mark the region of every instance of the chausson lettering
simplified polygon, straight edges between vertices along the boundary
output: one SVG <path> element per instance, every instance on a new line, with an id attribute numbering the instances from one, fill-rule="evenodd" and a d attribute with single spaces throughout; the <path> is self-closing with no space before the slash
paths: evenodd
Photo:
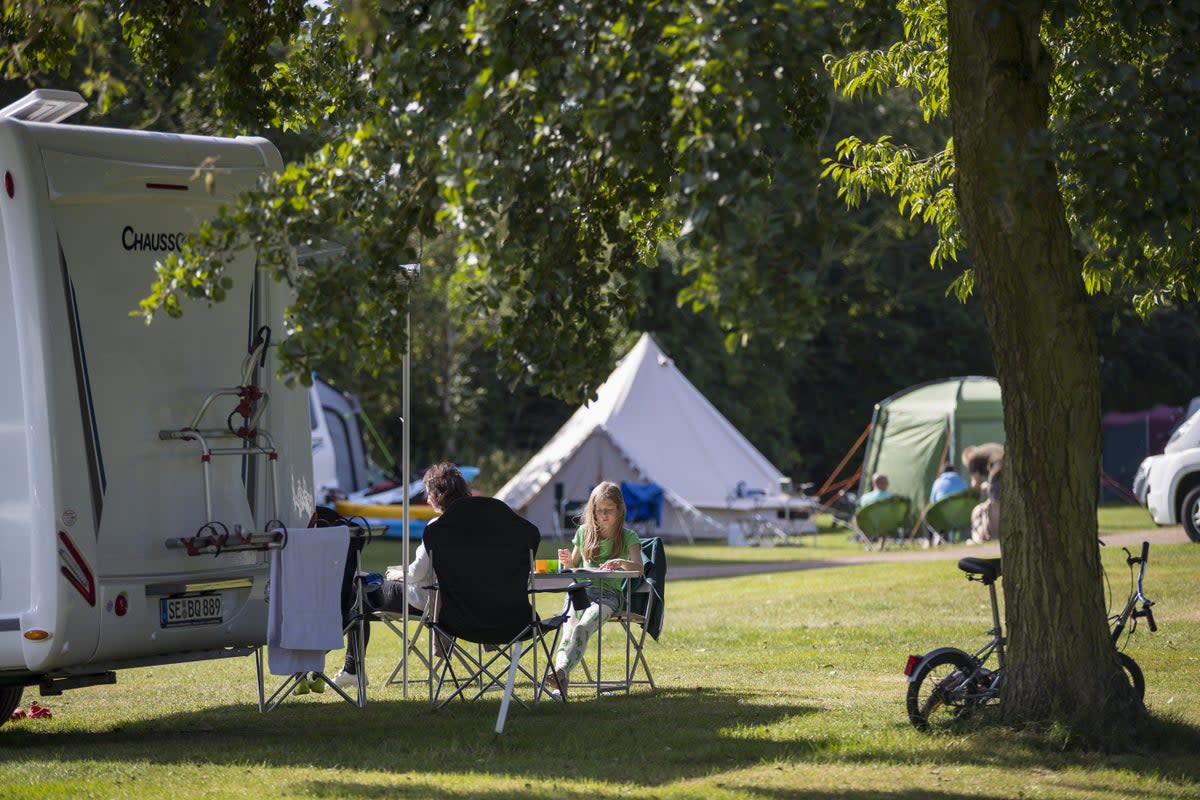
<path id="1" fill-rule="evenodd" d="M 139 232 L 131 226 L 125 226 L 122 231 L 121 242 L 126 251 L 174 251 L 181 250 L 186 234 L 182 232 L 165 233 L 161 232 Z"/>

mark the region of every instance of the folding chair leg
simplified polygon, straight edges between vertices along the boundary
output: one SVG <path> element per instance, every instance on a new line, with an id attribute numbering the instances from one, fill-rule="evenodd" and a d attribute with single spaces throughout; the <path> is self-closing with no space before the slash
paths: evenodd
<path id="1" fill-rule="evenodd" d="M 511 661 L 504 693 L 501 703 L 495 730 L 497 734 L 502 733 L 505 724 L 510 702 L 514 689 L 516 675 L 519 669 L 521 655 L 523 648 L 523 642 L 519 640 L 513 646 L 513 651 L 511 655 Z"/>
<path id="2" fill-rule="evenodd" d="M 258 709 L 260 713 L 264 713 L 265 707 L 265 697 L 263 661 L 262 648 L 257 646 L 254 651 L 256 670 Z"/>
<path id="3" fill-rule="evenodd" d="M 639 634 L 635 639 L 631 628 L 627 627 L 626 632 L 629 642 L 632 646 L 634 654 L 627 678 L 627 684 L 642 683 L 636 679 L 639 664 L 646 677 L 646 681 L 652 689 L 656 687 L 643 650 L 646 634 L 646 628 L 642 625 Z M 627 626 L 633 623 L 626 623 Z"/>
<path id="4" fill-rule="evenodd" d="M 308 673 L 300 672 L 287 676 L 279 686 L 267 697 L 265 691 L 266 676 L 264 670 L 262 647 L 256 647 L 255 656 L 258 702 L 258 709 L 260 713 L 266 713 L 272 711 L 286 699 L 297 685 L 308 680 Z M 323 678 L 323 674 L 317 673 Z M 353 702 L 347 697 L 348 701 Z"/>
<path id="5" fill-rule="evenodd" d="M 385 686 L 400 685 L 404 686 L 404 696 L 407 697 L 407 688 L 406 676 L 402 675 L 408 667 L 415 666 L 409 662 L 410 657 L 415 657 L 418 663 L 425 668 L 427 674 L 426 683 L 433 672 L 433 666 L 427 654 L 421 651 L 420 644 L 422 637 L 422 631 L 428 628 L 422 617 L 410 617 L 410 621 L 416 621 L 416 627 L 411 636 L 406 634 L 393 618 L 385 615 L 377 615 L 378 619 L 384 623 L 402 642 L 403 654 L 385 682 Z"/>

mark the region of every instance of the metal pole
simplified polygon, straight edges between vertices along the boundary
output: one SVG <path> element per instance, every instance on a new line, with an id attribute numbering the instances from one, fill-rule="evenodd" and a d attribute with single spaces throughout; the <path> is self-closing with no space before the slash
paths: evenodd
<path id="1" fill-rule="evenodd" d="M 402 562 L 406 582 L 410 558 L 410 499 L 409 494 L 411 481 L 410 468 L 410 365 L 411 343 L 411 290 L 421 271 L 420 263 L 399 265 L 399 279 L 404 280 L 408 290 L 405 294 L 405 344 L 402 360 L 402 442 L 401 475 L 403 488 L 402 501 Z M 402 681 L 402 696 L 407 700 L 409 679 L 408 660 L 408 626 L 410 619 L 406 583 L 402 617 L 403 628 Z"/>
<path id="2" fill-rule="evenodd" d="M 403 562 L 406 579 L 409 562 L 410 532 L 410 506 L 409 487 L 411 482 L 410 473 L 410 357 L 411 347 L 410 343 L 411 331 L 410 304 L 406 295 L 405 335 L 406 340 L 402 364 L 402 413 L 403 417 L 402 438 L 402 481 L 404 486 L 402 503 L 403 545 Z M 403 629 L 405 633 L 403 644 L 405 650 L 403 657 L 402 695 L 406 700 L 408 696 L 408 643 L 407 639 L 409 616 L 406 587 L 403 615 Z"/>

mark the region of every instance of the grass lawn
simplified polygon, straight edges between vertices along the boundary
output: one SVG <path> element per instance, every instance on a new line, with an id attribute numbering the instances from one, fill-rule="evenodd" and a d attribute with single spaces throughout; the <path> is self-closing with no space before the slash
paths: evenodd
<path id="1" fill-rule="evenodd" d="M 1118 503 L 1101 505 L 1098 512 L 1098 521 L 1100 533 L 1128 530 L 1152 529 L 1156 527 L 1147 509 L 1142 506 Z"/>
<path id="2" fill-rule="evenodd" d="M 668 560 L 672 566 L 734 563 L 836 559 L 861 555 L 866 551 L 862 545 L 851 540 L 848 530 L 834 524 L 830 515 L 817 516 L 819 534 L 795 537 L 795 544 L 771 547 L 731 547 L 718 540 L 706 540 L 691 544 L 671 542 Z M 1156 527 L 1145 508 L 1138 506 L 1113 504 L 1100 507 L 1098 515 L 1098 526 L 1100 534 L 1132 530 L 1152 529 Z M 380 571 L 387 565 L 401 563 L 402 541 L 394 538 L 377 538 L 364 551 L 364 569 Z M 567 544 L 551 536 L 544 536 L 538 555 L 542 558 L 554 558 L 557 548 Z M 414 550 L 418 542 L 414 541 L 409 547 Z"/>
<path id="3" fill-rule="evenodd" d="M 327 693 L 293 698 L 268 715 L 256 712 L 253 659 L 245 658 L 124 671 L 116 686 L 81 689 L 43 700 L 55 717 L 0 726 L 0 798 L 546 798 L 849 798 L 860 800 L 883 798 L 1200 798 L 1200 581 L 1200 546 L 1167 544 L 1154 549 L 1145 589 L 1156 602 L 1157 634 L 1140 627 L 1128 650 L 1146 672 L 1148 705 L 1158 723 L 1140 753 L 1112 755 L 1081 752 L 1030 736 L 984 728 L 931 737 L 913 730 L 904 716 L 905 656 L 941 645 L 972 646 L 988 627 L 986 593 L 979 584 L 968 583 L 949 560 L 868 564 L 762 576 L 670 582 L 662 641 L 646 645 L 659 689 L 597 699 L 577 690 L 571 704 L 512 709 L 504 736 L 491 733 L 498 704 L 495 698 L 431 711 L 417 686 L 406 701 L 399 689 L 379 685 L 399 652 L 398 640 L 377 626 L 369 653 L 370 701 L 362 711 Z M 1102 551 L 1113 591 L 1121 595 L 1128 584 L 1119 549 Z M 332 673 L 341 658 L 335 652 L 327 660 Z"/>

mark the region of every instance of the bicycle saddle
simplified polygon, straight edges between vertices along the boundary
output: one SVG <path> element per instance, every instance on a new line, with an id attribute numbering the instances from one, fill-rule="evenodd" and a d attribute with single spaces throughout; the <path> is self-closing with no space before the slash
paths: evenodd
<path id="1" fill-rule="evenodd" d="M 993 583 L 1001 574 L 1001 558 L 994 558 L 964 557 L 958 561 L 958 568 L 967 573 L 981 576 L 981 580 L 986 584 Z"/>

